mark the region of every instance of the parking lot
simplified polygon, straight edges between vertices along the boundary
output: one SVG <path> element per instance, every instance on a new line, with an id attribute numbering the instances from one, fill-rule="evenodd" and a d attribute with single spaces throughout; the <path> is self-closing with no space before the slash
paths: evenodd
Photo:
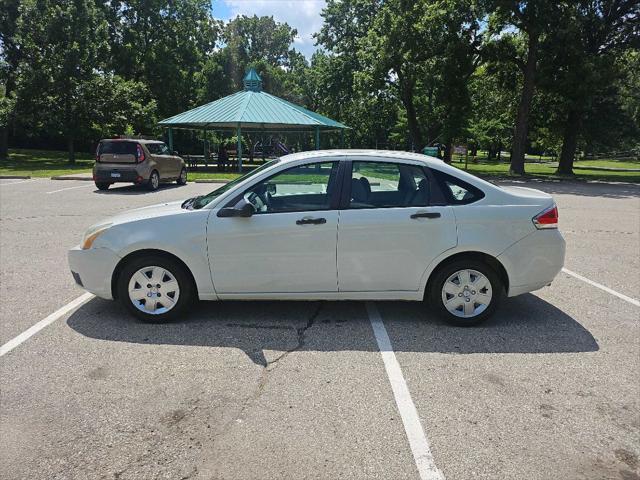
<path id="1" fill-rule="evenodd" d="M 552 193 L 559 205 L 561 230 L 567 241 L 566 269 L 549 288 L 506 300 L 494 318 L 476 328 L 454 328 L 438 320 L 419 303 L 387 302 L 203 302 L 183 321 L 165 325 L 141 324 L 114 303 L 94 298 L 65 313 L 0 357 L 0 478 L 13 479 L 276 479 L 284 478 L 361 479 L 640 479 L 640 202 L 640 186 L 605 184 L 535 183 L 526 185 Z M 67 266 L 66 250 L 80 242 L 83 231 L 94 222 L 126 209 L 194 196 L 216 188 L 211 184 L 170 185 L 152 193 L 126 185 L 98 193 L 91 182 L 35 180 L 0 180 L 0 346 L 6 344 L 84 293 L 74 283 Z M 390 349 L 372 327 L 380 319 L 390 340 Z"/>

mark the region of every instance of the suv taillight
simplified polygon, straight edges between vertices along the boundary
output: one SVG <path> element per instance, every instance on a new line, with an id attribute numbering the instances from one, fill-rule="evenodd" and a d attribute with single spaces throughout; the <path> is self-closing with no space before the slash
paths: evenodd
<path id="1" fill-rule="evenodd" d="M 96 162 L 100 162 L 100 148 L 99 146 L 96 150 L 96 159 L 95 157 Z"/>
<path id="2" fill-rule="evenodd" d="M 136 147 L 136 152 L 137 162 L 140 163 L 144 161 L 145 159 L 145 155 L 143 150 L 140 144 L 137 144 Z"/>
<path id="3" fill-rule="evenodd" d="M 546 209 L 534 217 L 532 220 L 537 229 L 558 229 L 558 210 L 556 205 L 554 205 Z"/>

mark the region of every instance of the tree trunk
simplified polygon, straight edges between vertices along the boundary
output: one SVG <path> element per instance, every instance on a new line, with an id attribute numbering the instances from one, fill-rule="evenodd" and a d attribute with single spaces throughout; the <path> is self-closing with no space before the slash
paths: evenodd
<path id="1" fill-rule="evenodd" d="M 580 125 L 580 114 L 576 109 L 572 108 L 568 114 L 563 135 L 563 141 L 557 174 L 566 175 L 573 175 L 573 166 L 575 155 L 577 148 L 577 142 Z"/>
<path id="2" fill-rule="evenodd" d="M 517 112 L 513 143 L 513 148 L 511 158 L 510 172 L 514 174 L 521 175 L 525 174 L 525 153 L 527 141 L 528 119 L 533 96 L 535 88 L 535 79 L 539 37 L 538 32 L 529 32 L 529 41 L 527 58 L 524 70 L 523 86 Z"/>
<path id="3" fill-rule="evenodd" d="M 502 142 L 499 142 L 498 144 L 497 151 L 497 160 L 500 164 L 501 160 L 502 144 Z"/>
<path id="4" fill-rule="evenodd" d="M 0 161 L 4 161 L 8 160 L 8 131 L 9 129 L 7 124 L 6 126 L 0 127 Z"/>
<path id="5" fill-rule="evenodd" d="M 403 76 L 400 68 L 395 68 L 398 75 L 399 82 L 401 93 L 401 99 L 406 111 L 409 131 L 414 149 L 421 150 L 424 145 L 421 132 L 417 118 L 416 110 L 413 100 L 413 85 L 411 81 L 406 81 Z"/>
<path id="6" fill-rule="evenodd" d="M 67 141 L 68 139 L 68 156 L 69 164 L 74 165 L 75 163 L 75 155 L 74 144 L 74 140 L 73 136 L 69 135 Z"/>
<path id="7" fill-rule="evenodd" d="M 445 163 L 450 164 L 452 163 L 453 145 L 453 144 L 452 140 L 447 140 L 445 146 L 444 159 L 443 159 Z"/>

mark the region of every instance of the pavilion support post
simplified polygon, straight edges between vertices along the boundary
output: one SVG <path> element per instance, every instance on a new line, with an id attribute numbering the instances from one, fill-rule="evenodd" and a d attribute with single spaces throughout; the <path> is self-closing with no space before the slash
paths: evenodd
<path id="1" fill-rule="evenodd" d="M 238 172 L 242 174 L 242 143 L 241 132 L 241 128 L 239 125 L 237 128 L 237 150 Z"/>
<path id="2" fill-rule="evenodd" d="M 205 165 L 206 166 L 208 166 L 207 151 L 207 146 L 206 129 L 204 129 L 202 130 L 203 140 L 203 157 Z"/>
<path id="3" fill-rule="evenodd" d="M 169 127 L 167 130 L 168 140 L 168 145 L 170 152 L 173 152 L 174 151 L 173 142 L 173 135 L 172 128 Z"/>
<path id="4" fill-rule="evenodd" d="M 315 149 L 318 150 L 320 149 L 320 128 L 318 127 L 316 127 L 315 132 Z"/>

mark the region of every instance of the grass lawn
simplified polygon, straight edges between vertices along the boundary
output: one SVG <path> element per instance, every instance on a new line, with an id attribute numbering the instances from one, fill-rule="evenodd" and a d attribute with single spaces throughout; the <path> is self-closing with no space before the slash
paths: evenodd
<path id="1" fill-rule="evenodd" d="M 92 155 L 78 152 L 75 165 L 70 165 L 67 160 L 67 152 L 17 149 L 11 149 L 9 153 L 9 160 L 0 164 L 0 175 L 28 175 L 34 177 L 47 177 L 77 173 L 90 173 L 94 160 Z M 579 180 L 594 180 L 628 182 L 640 183 L 640 172 L 590 170 L 581 168 L 575 170 L 575 178 Z M 468 171 L 479 176 L 498 177 L 509 177 L 509 163 L 504 157 L 501 163 L 494 161 L 488 163 L 483 155 L 478 157 L 479 163 L 469 162 Z M 532 177 L 545 178 L 555 178 L 556 165 L 550 162 L 550 158 L 543 157 L 541 163 L 538 157 L 527 157 L 526 173 Z M 576 162 L 576 166 L 582 167 L 589 166 L 624 168 L 640 168 L 640 161 L 619 161 L 602 159 L 604 160 L 581 160 Z M 231 180 L 237 178 L 240 174 L 227 172 L 206 172 L 197 170 L 189 172 L 189 180 L 204 179 L 218 179 Z M 453 166 L 464 169 L 464 163 L 457 160 L 461 157 L 454 156 Z"/>
<path id="2" fill-rule="evenodd" d="M 610 171 L 579 169 L 575 169 L 573 178 L 580 180 L 593 180 L 608 181 L 640 183 L 640 172 Z M 481 162 L 476 164 L 469 162 L 468 167 L 468 172 L 479 176 L 496 177 L 509 177 L 509 163 L 503 162 L 499 163 L 495 162 Z M 544 163 L 531 163 L 527 162 L 525 166 L 525 170 L 528 176 L 543 178 L 552 178 L 556 179 L 565 177 L 556 176 L 555 172 L 557 168 L 556 164 Z M 576 162 L 576 166 L 592 166 L 625 168 L 640 168 L 639 162 L 620 162 L 612 160 L 599 160 L 595 161 L 580 161 Z M 453 166 L 464 170 L 465 167 L 464 162 L 460 163 L 454 160 Z"/>
<path id="3" fill-rule="evenodd" d="M 69 165 L 67 158 L 67 152 L 18 149 L 11 149 L 9 152 L 9 159 L 5 162 L 0 162 L 0 175 L 26 175 L 34 177 L 49 177 L 59 175 L 78 173 L 86 173 L 90 172 L 94 161 L 94 156 L 84 153 L 76 153 L 76 165 Z"/>

